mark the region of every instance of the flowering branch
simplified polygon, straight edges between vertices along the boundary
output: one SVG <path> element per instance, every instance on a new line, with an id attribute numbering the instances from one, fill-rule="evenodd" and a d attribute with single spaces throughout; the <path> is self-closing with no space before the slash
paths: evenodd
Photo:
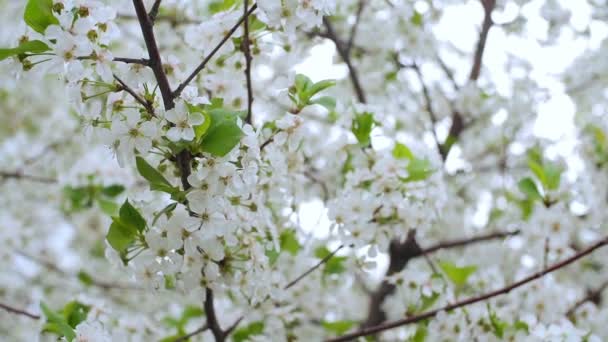
<path id="1" fill-rule="evenodd" d="M 326 31 L 324 36 L 331 40 L 334 44 L 339 55 L 346 65 L 349 71 L 349 75 L 355 91 L 358 101 L 362 103 L 366 103 L 366 95 L 363 89 L 356 69 L 352 63 L 350 56 L 350 52 L 338 36 L 333 26 L 327 17 L 323 17 L 323 21 Z"/>
<path id="2" fill-rule="evenodd" d="M 173 93 L 173 97 L 178 97 L 188 84 L 204 69 L 207 64 L 220 49 L 230 38 L 243 23 L 257 8 L 257 4 L 254 4 L 239 20 L 226 34 L 222 40 L 218 44 L 203 60 L 195 69 L 177 88 Z"/>
<path id="3" fill-rule="evenodd" d="M 493 10 L 496 4 L 496 0 L 480 0 L 484 9 L 484 17 L 480 34 L 474 56 L 474 60 L 472 68 L 470 74 L 469 78 L 471 81 L 475 81 L 479 78 L 485 47 L 487 41 L 489 30 L 493 26 L 493 22 L 491 16 Z"/>
<path id="4" fill-rule="evenodd" d="M 0 308 L 1 308 L 11 313 L 28 317 L 34 319 L 40 319 L 40 315 L 33 314 L 24 310 L 15 308 L 6 304 L 2 303 L 0 303 Z"/>
<path id="5" fill-rule="evenodd" d="M 543 270 L 502 288 L 477 296 L 472 297 L 447 305 L 443 307 L 414 316 L 362 329 L 358 331 L 335 338 L 327 340 L 327 342 L 332 342 L 349 341 L 357 338 L 374 334 L 383 331 L 418 322 L 435 316 L 439 313 L 445 311 L 449 311 L 484 301 L 510 292 L 515 289 L 555 271 L 565 267 L 574 262 L 590 254 L 596 250 L 608 244 L 608 236 L 604 238 L 570 257 L 563 260 Z"/>
<path id="6" fill-rule="evenodd" d="M 297 284 L 299 281 L 303 279 L 308 275 L 324 264 L 328 262 L 336 253 L 344 247 L 346 247 L 344 245 L 340 245 L 340 246 L 326 256 L 316 264 L 312 267 L 299 276 L 289 283 L 284 287 L 284 290 L 286 290 Z"/>
<path id="7" fill-rule="evenodd" d="M 188 334 L 180 337 L 172 341 L 175 342 L 184 342 L 189 340 L 190 338 L 195 336 L 209 329 L 209 328 L 207 324 L 204 324 L 203 326 Z"/>
<path id="8" fill-rule="evenodd" d="M 120 62 L 128 64 L 138 64 L 146 66 L 149 66 L 149 60 L 144 58 L 137 59 L 133 58 L 116 57 L 112 60 L 116 62 Z"/>
<path id="9" fill-rule="evenodd" d="M 244 24 L 243 22 L 244 30 L 243 51 L 245 56 L 246 64 L 245 73 L 246 77 L 247 89 L 247 115 L 245 121 L 250 124 L 252 123 L 252 113 L 253 95 L 251 75 L 251 67 L 252 57 L 250 49 L 249 28 L 248 1 L 249 0 L 244 0 Z"/>
<path id="10" fill-rule="evenodd" d="M 608 280 L 603 282 L 599 287 L 593 290 L 588 290 L 586 296 L 582 298 L 573 305 L 566 313 L 566 317 L 572 317 L 575 313 L 581 306 L 587 302 L 592 302 L 598 305 L 602 298 L 601 296 L 602 292 L 608 288 Z"/>
<path id="11" fill-rule="evenodd" d="M 58 182 L 58 180 L 54 178 L 26 174 L 21 171 L 0 171 L 0 178 L 7 179 L 20 179 L 49 184 L 53 184 Z"/>
<path id="12" fill-rule="evenodd" d="M 430 247 L 424 249 L 420 247 L 415 237 L 415 231 L 413 230 L 408 233 L 407 239 L 403 242 L 396 240 L 392 240 L 389 250 L 390 263 L 386 275 L 389 276 L 404 269 L 409 261 L 420 256 L 426 256 L 441 249 L 446 249 L 462 247 L 481 242 L 500 239 L 519 234 L 520 230 L 512 231 L 500 231 L 468 238 L 440 242 Z M 378 289 L 370 294 L 370 302 L 367 319 L 362 325 L 363 328 L 375 326 L 385 321 L 386 317 L 385 313 L 381 309 L 383 303 L 387 296 L 394 292 L 396 286 L 384 280 L 378 288 Z"/>
<path id="13" fill-rule="evenodd" d="M 115 80 L 119 83 L 120 87 L 118 90 L 123 90 L 127 92 L 129 94 L 138 102 L 143 105 L 147 112 L 151 114 L 152 116 L 156 116 L 152 104 L 144 99 L 140 96 L 130 87 L 122 80 L 116 75 L 114 74 L 113 76 Z"/>

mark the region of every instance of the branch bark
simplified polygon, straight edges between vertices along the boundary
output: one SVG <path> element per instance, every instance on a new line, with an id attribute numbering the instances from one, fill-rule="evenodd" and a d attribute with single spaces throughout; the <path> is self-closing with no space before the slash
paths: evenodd
<path id="1" fill-rule="evenodd" d="M 28 317 L 35 320 L 40 319 L 40 315 L 33 314 L 24 310 L 13 307 L 3 303 L 0 303 L 0 308 L 1 308 L 11 313 Z"/>
<path id="2" fill-rule="evenodd" d="M 204 59 L 195 69 L 177 88 L 173 93 L 173 97 L 178 97 L 187 85 L 204 69 L 207 64 L 220 49 L 230 38 L 234 33 L 243 23 L 257 8 L 257 4 L 254 4 L 239 20 L 226 34 L 222 40 L 218 44 Z"/>
<path id="3" fill-rule="evenodd" d="M 357 338 L 374 334 L 387 330 L 422 321 L 434 317 L 440 312 L 452 310 L 488 300 L 495 297 L 509 293 L 513 290 L 529 283 L 557 270 L 561 269 L 601 248 L 608 244 L 608 236 L 604 238 L 570 257 L 558 262 L 543 270 L 502 288 L 456 302 L 437 309 L 431 310 L 418 315 L 362 329 L 358 331 L 335 338 L 327 340 L 327 342 L 333 342 L 350 341 Z"/>
<path id="4" fill-rule="evenodd" d="M 243 13 L 244 21 L 243 25 L 244 27 L 244 38 L 242 47 L 246 62 L 245 72 L 247 88 L 247 115 L 245 121 L 250 124 L 252 123 L 252 113 L 253 95 L 251 73 L 251 67 L 252 57 L 250 49 L 249 28 L 248 1 L 250 0 L 244 0 L 244 15 Z"/>

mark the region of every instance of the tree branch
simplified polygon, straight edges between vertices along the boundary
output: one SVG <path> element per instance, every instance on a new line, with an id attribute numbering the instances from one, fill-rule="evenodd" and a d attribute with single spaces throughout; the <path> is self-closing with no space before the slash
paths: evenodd
<path id="1" fill-rule="evenodd" d="M 189 340 L 190 338 L 195 336 L 209 329 L 208 325 L 206 324 L 196 330 L 186 335 L 180 337 L 172 341 L 173 342 L 184 342 Z"/>
<path id="2" fill-rule="evenodd" d="M 582 298 L 573 305 L 566 313 L 566 317 L 572 317 L 575 313 L 581 306 L 587 302 L 592 302 L 597 305 L 601 302 L 602 296 L 602 292 L 608 288 L 608 280 L 603 282 L 599 287 L 593 290 L 589 289 L 587 292 L 586 296 Z"/>
<path id="3" fill-rule="evenodd" d="M 122 80 L 116 75 L 114 74 L 113 76 L 115 80 L 119 83 L 120 87 L 117 91 L 123 90 L 127 92 L 129 94 L 139 103 L 144 106 L 144 107 L 148 113 L 155 117 L 156 117 L 152 103 L 149 102 L 144 99 L 140 96 L 130 87 Z"/>
<path id="4" fill-rule="evenodd" d="M 490 299 L 494 297 L 509 293 L 513 290 L 555 271 L 565 267 L 574 262 L 590 254 L 596 250 L 608 244 L 608 237 L 606 237 L 572 256 L 554 264 L 546 269 L 536 273 L 502 288 L 456 302 L 437 309 L 433 310 L 414 316 L 362 329 L 358 331 L 335 338 L 327 340 L 329 342 L 349 341 L 357 338 L 374 334 L 387 330 L 414 323 L 431 318 L 444 311 L 449 311 L 470 305 Z"/>
<path id="5" fill-rule="evenodd" d="M 480 0 L 484 9 L 484 17 L 476 49 L 475 51 L 473 65 L 470 74 L 469 79 L 472 81 L 476 81 L 479 77 L 482 64 L 483 56 L 490 28 L 493 26 L 493 22 L 491 16 L 493 10 L 496 4 L 496 0 Z"/>
<path id="6" fill-rule="evenodd" d="M 485 241 L 500 239 L 519 234 L 519 231 L 513 231 L 497 232 L 461 239 L 443 241 L 424 249 L 420 247 L 416 239 L 414 230 L 410 230 L 404 243 L 394 239 L 390 244 L 389 251 L 390 265 L 385 275 L 389 276 L 404 269 L 408 262 L 413 259 L 422 256 L 426 256 L 441 249 L 447 249 L 461 247 Z M 371 293 L 367 319 L 361 325 L 362 329 L 378 325 L 386 320 L 386 316 L 382 309 L 382 305 L 387 296 L 393 293 L 396 288 L 394 285 L 385 280 L 380 285 L 377 290 Z"/>
<path id="7" fill-rule="evenodd" d="M 115 57 L 113 60 L 113 61 L 118 62 L 120 62 L 128 64 L 138 64 L 140 65 L 149 66 L 149 60 L 144 58 L 137 59 L 133 58 Z"/>
<path id="8" fill-rule="evenodd" d="M 355 38 L 358 27 L 360 23 L 361 16 L 367 2 L 367 0 L 359 0 L 356 14 L 355 21 L 351 28 L 350 34 L 346 47 L 346 51 L 349 55 L 351 52 Z"/>
<path id="9" fill-rule="evenodd" d="M 32 181 L 42 183 L 49 184 L 53 184 L 58 183 L 58 180 L 55 178 L 40 176 L 26 174 L 21 171 L 0 171 L 0 178 L 7 179 L 20 179 Z"/>
<path id="10" fill-rule="evenodd" d="M 187 85 L 204 69 L 207 64 L 220 49 L 230 38 L 239 27 L 245 20 L 249 16 L 257 9 L 257 4 L 254 4 L 239 20 L 226 34 L 222 40 L 218 44 L 203 60 L 187 78 L 177 88 L 173 93 L 173 97 L 178 97 Z"/>
<path id="11" fill-rule="evenodd" d="M 33 314 L 24 310 L 13 307 L 3 303 L 0 303 L 0 308 L 1 308 L 11 313 L 28 317 L 35 320 L 40 319 L 40 315 Z"/>
<path id="12" fill-rule="evenodd" d="M 171 94 L 171 89 L 166 75 L 163 69 L 162 62 L 157 44 L 155 38 L 152 23 L 144 5 L 143 0 L 133 0 L 133 2 L 137 16 L 148 52 L 149 56 L 149 67 L 152 69 L 158 84 L 163 100 L 166 111 L 174 107 L 173 97 Z"/>
<path id="13" fill-rule="evenodd" d="M 148 14 L 148 16 L 150 20 L 151 23 L 154 24 L 159 12 L 161 1 L 162 0 L 155 0 L 155 1 L 151 9 Z"/>
<path id="14" fill-rule="evenodd" d="M 286 290 L 297 284 L 297 283 L 303 279 L 308 275 L 324 264 L 328 262 L 336 253 L 344 247 L 346 247 L 344 245 L 340 245 L 340 246 L 326 256 L 316 264 L 312 267 L 299 276 L 289 283 L 284 287 L 284 290 Z"/>
<path id="15" fill-rule="evenodd" d="M 366 103 L 366 96 L 359 79 L 357 70 L 353 65 L 350 56 L 350 54 L 346 47 L 337 35 L 331 23 L 327 17 L 323 17 L 323 22 L 326 29 L 325 36 L 333 42 L 339 55 L 346 65 L 349 71 L 349 75 L 357 97 L 358 101 L 362 103 Z"/>
<path id="16" fill-rule="evenodd" d="M 252 57 L 250 49 L 249 28 L 248 1 L 249 0 L 244 0 L 244 15 L 243 13 L 244 21 L 243 25 L 244 27 L 244 35 L 243 46 L 242 46 L 245 57 L 246 63 L 245 73 L 246 77 L 247 89 L 247 114 L 245 122 L 252 124 L 252 113 L 253 95 L 251 75 L 251 67 Z"/>
<path id="17" fill-rule="evenodd" d="M 225 340 L 225 333 L 221 328 L 215 312 L 214 303 L 214 296 L 213 292 L 210 288 L 206 288 L 206 296 L 204 304 L 204 309 L 206 314 L 207 320 L 207 324 L 212 332 L 215 338 L 216 342 L 220 342 Z"/>

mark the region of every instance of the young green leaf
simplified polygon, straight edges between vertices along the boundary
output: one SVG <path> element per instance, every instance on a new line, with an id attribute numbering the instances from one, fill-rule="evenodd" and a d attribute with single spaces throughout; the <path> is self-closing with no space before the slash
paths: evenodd
<path id="1" fill-rule="evenodd" d="M 469 277 L 477 270 L 477 266 L 469 266 L 459 267 L 449 261 L 439 263 L 439 265 L 442 270 L 450 280 L 457 286 L 461 286 L 465 285 Z"/>
<path id="2" fill-rule="evenodd" d="M 295 230 L 287 230 L 282 232 L 280 236 L 280 242 L 281 250 L 284 250 L 288 252 L 293 256 L 297 255 L 298 252 L 301 248 L 300 244 L 296 237 Z"/>
<path id="3" fill-rule="evenodd" d="M 241 342 L 245 341 L 251 337 L 262 334 L 264 330 L 265 326 L 264 322 L 260 321 L 257 321 L 250 324 L 235 331 L 232 337 L 234 342 Z"/>
<path id="4" fill-rule="evenodd" d="M 36 31 L 43 34 L 47 27 L 54 24 L 59 24 L 58 19 L 54 16 L 52 11 L 53 1 L 51 0 L 29 0 L 25 8 L 24 19 L 27 25 Z"/>
<path id="5" fill-rule="evenodd" d="M 91 306 L 83 304 L 77 301 L 72 301 L 67 303 L 62 310 L 62 313 L 68 325 L 73 328 L 77 328 L 75 327 L 86 319 L 88 314 L 91 308 Z"/>
<path id="6" fill-rule="evenodd" d="M 407 146 L 398 142 L 397 142 L 394 147 L 392 153 L 395 159 L 406 159 L 411 160 L 415 158 L 414 154 L 411 151 Z"/>
<path id="7" fill-rule="evenodd" d="M 353 133 L 357 139 L 360 145 L 365 146 L 369 146 L 371 142 L 371 133 L 374 126 L 374 119 L 373 114 L 368 112 L 357 114 L 353 120 L 351 129 Z"/>
<path id="8" fill-rule="evenodd" d="M 41 53 L 51 50 L 44 42 L 37 40 L 27 41 L 22 43 L 18 46 L 14 48 L 0 48 L 0 61 L 12 56 L 16 56 L 30 52 L 31 53 Z"/>
<path id="9" fill-rule="evenodd" d="M 355 322 L 350 320 L 343 320 L 339 321 L 332 321 L 334 322 L 323 321 L 321 322 L 324 329 L 329 332 L 333 334 L 338 336 L 342 335 L 352 328 L 355 324 Z"/>
<path id="10" fill-rule="evenodd" d="M 528 177 L 527 178 L 521 179 L 518 183 L 518 187 L 521 192 L 525 194 L 528 199 L 532 201 L 537 201 L 535 200 L 543 201 L 543 197 L 538 190 L 536 185 L 532 179 Z"/>
<path id="11" fill-rule="evenodd" d="M 124 186 L 123 186 L 119 184 L 114 184 L 109 186 L 103 187 L 101 191 L 103 195 L 107 196 L 108 197 L 115 197 L 121 194 L 125 190 Z"/>
<path id="12" fill-rule="evenodd" d="M 334 97 L 328 96 L 323 96 L 318 98 L 311 101 L 310 103 L 313 104 L 317 104 L 322 106 L 326 108 L 330 112 L 335 110 L 336 104 L 336 100 Z"/>
<path id="13" fill-rule="evenodd" d="M 140 232 L 144 231 L 146 227 L 146 222 L 137 209 L 132 206 L 127 199 L 121 207 L 119 211 L 119 215 L 121 223 L 134 227 Z"/>
<path id="14" fill-rule="evenodd" d="M 237 123 L 237 113 L 228 111 L 223 109 L 214 109 L 209 112 L 211 119 L 211 123 L 202 139 L 202 150 L 216 156 L 222 157 L 229 153 L 240 141 L 243 133 Z"/>
<path id="15" fill-rule="evenodd" d="M 137 156 L 136 159 L 136 166 L 139 173 L 151 184 L 164 184 L 171 187 L 171 185 L 162 174 L 149 164 L 144 158 Z"/>
<path id="16" fill-rule="evenodd" d="M 65 317 L 49 308 L 44 302 L 41 302 L 40 305 L 42 311 L 46 319 L 46 322 L 43 327 L 43 332 L 50 332 L 55 334 L 61 337 L 65 337 L 67 341 L 72 341 L 76 336 L 75 332 L 70 325 L 66 321 Z"/>
<path id="17" fill-rule="evenodd" d="M 136 238 L 137 234 L 137 229 L 133 226 L 124 224 L 119 220 L 113 219 L 113 223 L 112 223 L 106 236 L 106 239 L 110 245 L 115 250 L 120 253 L 124 253 L 126 250 L 133 242 Z"/>

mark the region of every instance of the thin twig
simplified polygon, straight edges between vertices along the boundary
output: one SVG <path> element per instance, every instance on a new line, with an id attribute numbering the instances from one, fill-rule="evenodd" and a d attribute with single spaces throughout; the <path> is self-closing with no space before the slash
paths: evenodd
<path id="1" fill-rule="evenodd" d="M 137 64 L 147 66 L 149 66 L 149 60 L 144 58 L 137 59 L 135 58 L 116 57 L 112 60 L 116 62 L 120 62 L 128 64 Z"/>
<path id="2" fill-rule="evenodd" d="M 535 273 L 525 278 L 497 290 L 491 291 L 484 294 L 468 298 L 449 305 L 414 316 L 390 322 L 367 328 L 335 338 L 326 341 L 331 342 L 350 341 L 357 338 L 374 334 L 387 330 L 414 323 L 434 317 L 440 312 L 449 311 L 487 300 L 510 292 L 515 289 L 527 284 L 557 270 L 561 269 L 578 260 L 590 254 L 596 250 L 608 244 L 608 236 L 572 256 L 552 265 L 543 271 Z"/>
<path id="3" fill-rule="evenodd" d="M 251 73 L 251 69 L 252 57 L 250 49 L 249 28 L 248 1 L 249 0 L 244 0 L 244 15 L 243 13 L 244 20 L 243 27 L 244 25 L 244 30 L 243 51 L 245 56 L 246 64 L 245 73 L 246 77 L 247 89 L 247 114 L 245 122 L 252 124 L 252 105 L 254 100 L 253 95 Z"/>
<path id="4" fill-rule="evenodd" d="M 152 24 L 154 24 L 159 12 L 161 1 L 162 0 L 155 0 L 155 1 L 151 9 L 148 14 L 148 18 L 149 17 Z"/>
<path id="5" fill-rule="evenodd" d="M 459 247 L 463 247 L 468 245 L 491 240 L 496 240 L 512 236 L 518 235 L 520 232 L 520 230 L 515 230 L 513 231 L 499 231 L 481 235 L 475 236 L 467 238 L 443 241 L 422 250 L 422 254 L 428 254 L 433 253 L 441 249 L 447 249 Z"/>
<path id="6" fill-rule="evenodd" d="M 418 65 L 414 63 L 412 68 L 416 74 L 421 85 L 427 113 L 428 112 L 431 123 L 431 131 L 439 153 L 444 161 L 448 157 L 441 152 L 444 150 L 436 132 L 437 118 L 432 105 L 432 101 L 431 97 L 430 92 L 426 85 L 421 71 Z"/>
<path id="7" fill-rule="evenodd" d="M 593 302 L 598 304 L 601 299 L 602 292 L 608 288 L 608 280 L 603 282 L 599 287 L 593 290 L 588 290 L 586 295 L 578 301 L 566 312 L 566 316 L 569 317 L 573 316 L 577 309 L 587 302 Z"/>
<path id="8" fill-rule="evenodd" d="M 312 267 L 299 276 L 289 283 L 284 287 L 284 290 L 286 290 L 297 284 L 300 281 L 308 275 L 324 264 L 328 262 L 338 251 L 342 249 L 346 245 L 341 245 L 329 254 Z"/>
<path id="9" fill-rule="evenodd" d="M 40 319 L 40 315 L 33 314 L 24 310 L 13 307 L 3 303 L 0 303 L 0 308 L 1 308 L 11 313 L 28 317 L 34 319 Z"/>
<path id="10" fill-rule="evenodd" d="M 484 9 L 484 17 L 478 41 L 474 56 L 473 66 L 472 67 L 469 78 L 471 81 L 475 81 L 479 78 L 482 64 L 483 56 L 488 36 L 489 31 L 493 24 L 491 16 L 493 10 L 496 4 L 496 0 L 480 0 Z"/>
<path id="11" fill-rule="evenodd" d="M 352 25 L 349 38 L 346 47 L 346 51 L 349 55 L 351 52 L 355 38 L 357 30 L 361 20 L 362 13 L 364 9 L 367 2 L 366 0 L 359 0 L 354 24 Z"/>
<path id="12" fill-rule="evenodd" d="M 140 96 L 135 91 L 135 90 L 130 87 L 122 80 L 116 75 L 114 74 L 113 76 L 115 80 L 119 83 L 120 87 L 119 90 L 123 90 L 125 91 L 133 97 L 136 101 L 142 105 L 143 105 L 147 112 L 151 114 L 152 116 L 156 116 L 154 110 L 153 105 Z"/>
<path id="13" fill-rule="evenodd" d="M 158 84 L 166 110 L 172 109 L 174 105 L 170 86 L 166 75 L 163 68 L 160 54 L 154 34 L 152 23 L 144 5 L 143 0 L 133 0 L 134 6 L 144 39 L 149 56 L 149 67 L 152 69 Z"/>
<path id="14" fill-rule="evenodd" d="M 213 57 L 230 38 L 243 23 L 257 8 L 257 4 L 254 4 L 248 11 L 245 15 L 243 15 L 235 25 L 228 31 L 224 37 L 212 51 L 203 60 L 194 70 L 177 88 L 173 93 L 173 97 L 178 97 L 187 85 L 204 69 L 207 64 Z"/>
<path id="15" fill-rule="evenodd" d="M 48 184 L 53 184 L 58 183 L 58 180 L 55 178 L 40 176 L 26 174 L 20 171 L 0 171 L 0 178 L 7 179 L 19 179 Z"/>
<path id="16" fill-rule="evenodd" d="M 207 324 L 204 324 L 203 326 L 188 334 L 180 337 L 172 341 L 173 342 L 183 342 L 189 340 L 190 338 L 195 336 L 209 329 Z"/>
<path id="17" fill-rule="evenodd" d="M 357 97 L 358 101 L 362 103 L 366 103 L 366 96 L 358 76 L 358 73 L 352 62 L 350 55 L 343 43 L 339 38 L 333 26 L 327 17 L 323 17 L 323 22 L 326 29 L 325 37 L 331 40 L 334 44 L 339 55 L 346 65 L 349 71 L 349 75 Z"/>

